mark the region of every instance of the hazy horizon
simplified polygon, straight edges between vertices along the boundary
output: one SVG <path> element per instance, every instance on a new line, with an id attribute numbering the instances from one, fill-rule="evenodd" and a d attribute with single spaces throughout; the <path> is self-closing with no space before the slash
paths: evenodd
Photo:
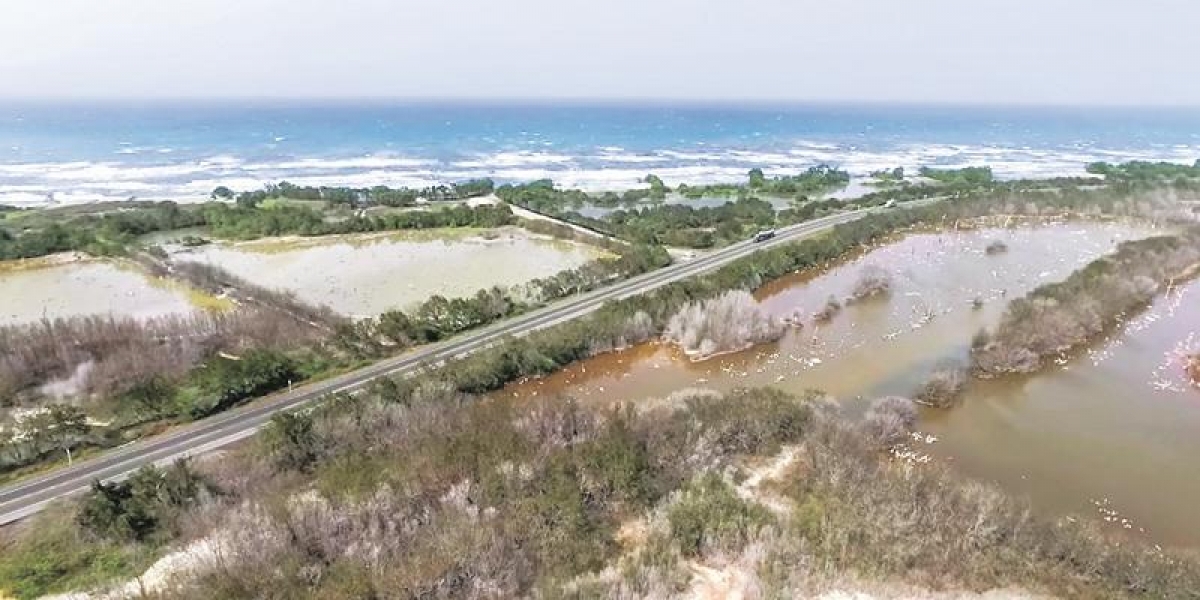
<path id="1" fill-rule="evenodd" d="M 248 96 L 121 96 L 103 95 L 81 96 L 0 96 L 0 105 L 17 106 L 25 104 L 69 105 L 141 105 L 184 104 L 210 105 L 227 104 L 245 106 L 321 105 L 370 106 L 494 106 L 535 107 L 539 105 L 588 108 L 621 107 L 676 108 L 696 108 L 763 109 L 865 107 L 891 108 L 1000 109 L 1085 109 L 1103 111 L 1150 109 L 1189 111 L 1200 110 L 1200 102 L 1171 104 L 1147 102 L 1111 103 L 1080 101 L 1005 101 L 870 99 L 851 98 L 805 99 L 654 97 L 499 96 L 487 97 L 452 96 L 438 97 L 406 96 Z"/>
<path id="2" fill-rule="evenodd" d="M 349 0 L 334 7 L 316 1 L 214 0 L 194 5 L 138 0 L 57 0 L 7 0 L 0 11 L 0 100 L 319 100 L 413 102 L 683 102 L 756 104 L 837 103 L 1123 107 L 1200 106 L 1200 82 L 1191 77 L 1191 25 L 1200 21 L 1200 6 L 1181 0 L 1155 0 L 1137 5 L 1107 0 L 1082 6 L 1062 0 L 899 3 L 875 0 L 839 4 L 774 0 L 697 6 L 683 0 L 616 0 L 600 5 L 567 5 L 546 0 L 512 0 L 501 5 L 483 0 L 457 0 L 401 6 L 382 0 Z"/>

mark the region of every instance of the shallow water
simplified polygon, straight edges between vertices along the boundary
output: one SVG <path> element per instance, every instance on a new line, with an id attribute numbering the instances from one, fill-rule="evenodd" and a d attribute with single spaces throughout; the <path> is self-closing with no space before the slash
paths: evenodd
<path id="1" fill-rule="evenodd" d="M 191 311 L 193 307 L 186 292 L 178 287 L 159 283 L 130 268 L 123 268 L 104 261 L 87 261 L 0 271 L 0 324 L 8 325 L 32 322 L 44 318 L 56 318 L 95 314 L 109 314 L 139 318 L 147 318 Z"/>
<path id="2" fill-rule="evenodd" d="M 538 238 L 518 229 L 510 228 L 438 239 L 439 232 L 427 232 L 399 235 L 370 235 L 260 241 L 237 244 L 216 244 L 176 253 L 176 259 L 213 263 L 262 286 L 293 291 L 306 302 L 327 305 L 341 313 L 354 316 L 370 316 L 389 309 L 409 307 L 435 294 L 451 297 L 471 295 L 481 288 L 519 284 L 578 266 L 603 254 L 588 245 Z"/>
<path id="3" fill-rule="evenodd" d="M 594 402 L 651 401 L 688 386 L 718 389 L 767 385 L 794 392 L 820 388 L 844 400 L 852 411 L 862 410 L 867 398 L 888 394 L 911 395 L 940 360 L 966 360 L 972 334 L 997 322 L 1009 299 L 1021 296 L 1038 285 L 1059 280 L 1122 241 L 1156 233 L 1146 228 L 1114 223 L 1071 223 L 1028 227 L 912 235 L 869 252 L 825 273 L 800 273 L 772 283 L 756 293 L 767 311 L 780 318 L 799 312 L 805 324 L 777 343 L 700 362 L 689 362 L 668 345 L 648 344 L 586 361 L 542 379 L 514 385 L 501 392 L 520 396 L 563 394 Z M 1183 347 L 1200 343 L 1200 284 L 1159 302 L 1146 318 L 1110 345 L 1101 344 L 1062 367 L 1032 377 L 973 383 L 962 406 L 948 411 L 925 409 L 919 428 L 937 438 L 936 443 L 914 442 L 914 450 L 950 464 L 970 477 L 997 482 L 1012 492 L 1030 497 L 1039 511 L 1101 515 L 1093 500 L 1120 514 L 1111 526 L 1167 544 L 1200 545 L 1200 523 L 1190 512 L 1200 499 L 1200 435 L 1200 393 L 1183 382 L 1181 359 L 1167 360 Z M 830 323 L 817 327 L 809 317 L 831 295 L 846 297 L 864 264 L 888 267 L 893 277 L 891 297 L 848 306 Z M 988 257 L 983 249 L 994 238 L 1006 241 L 1009 252 Z M 979 310 L 970 305 L 976 296 L 985 301 Z M 1120 518 L 1132 519 L 1127 529 Z"/>

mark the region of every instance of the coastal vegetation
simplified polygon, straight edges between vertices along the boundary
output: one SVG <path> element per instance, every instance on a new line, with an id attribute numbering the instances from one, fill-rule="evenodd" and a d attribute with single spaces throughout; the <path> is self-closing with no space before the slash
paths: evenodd
<path id="1" fill-rule="evenodd" d="M 171 202 L 139 202 L 95 206 L 89 211 L 73 208 L 47 210 L 43 216 L 30 216 L 15 220 L 0 220 L 0 260 L 32 258 L 60 252 L 77 251 L 99 256 L 126 255 L 136 252 L 142 245 L 139 240 L 145 234 L 202 228 L 211 236 L 228 239 L 250 239 L 282 235 L 312 236 L 383 231 L 453 227 L 497 227 L 514 223 L 515 218 L 506 206 L 484 204 L 476 207 L 461 205 L 446 206 L 433 210 L 412 210 L 375 214 L 357 212 L 333 215 L 309 206 L 285 204 L 231 204 L 227 202 L 212 202 L 196 205 L 182 205 Z"/>
<path id="2" fill-rule="evenodd" d="M 312 412 L 277 418 L 259 442 L 212 462 L 144 470 L 125 483 L 98 485 L 78 503 L 35 518 L 27 534 L 0 542 L 0 587 L 21 599 L 138 573 L 157 555 L 181 549 L 175 572 L 116 586 L 164 598 L 257 597 L 287 598 L 548 596 L 553 597 L 686 596 L 705 570 L 729 570 L 750 589 L 781 597 L 822 593 L 859 578 L 900 582 L 936 593 L 1012 588 L 1077 598 L 1181 598 L 1200 585 L 1200 563 L 1188 555 L 1106 537 L 1082 522 L 1033 519 L 1025 505 L 979 483 L 961 480 L 939 466 L 909 466 L 897 454 L 916 422 L 911 400 L 893 397 L 877 400 L 862 421 L 847 417 L 817 392 L 800 398 L 761 388 L 728 394 L 685 389 L 653 407 L 593 407 L 562 398 L 475 401 L 434 376 L 376 389 L 365 396 L 336 398 Z M 783 465 L 764 473 L 763 460 Z"/>
<path id="3" fill-rule="evenodd" d="M 1200 159 L 1191 165 L 1163 162 L 1132 161 L 1118 164 L 1102 162 L 1091 163 L 1086 168 L 1087 172 L 1098 175 L 1102 175 L 1106 180 L 1130 183 L 1150 184 L 1154 183 L 1175 182 L 1186 183 L 1190 180 L 1200 179 Z"/>
<path id="4" fill-rule="evenodd" d="M 1193 227 L 1177 235 L 1160 236 L 1122 243 L 1113 254 L 1098 259 L 1061 282 L 1039 287 L 1026 296 L 1012 301 L 996 328 L 977 337 L 972 348 L 972 369 L 978 376 L 991 377 L 1007 373 L 1026 373 L 1038 370 L 1047 359 L 1060 356 L 1108 330 L 1150 301 L 1159 290 L 1195 274 L 1200 267 L 1200 229 Z"/>
<path id="5" fill-rule="evenodd" d="M 79 251 L 99 256 L 120 254 L 140 236 L 151 232 L 184 229 L 204 224 L 204 217 L 195 210 L 170 202 L 155 203 L 132 203 L 120 206 L 97 206 L 86 212 L 76 208 L 52 211 L 59 214 L 38 215 L 36 211 L 22 211 L 22 219 L 0 219 L 0 261 L 38 257 L 60 252 Z"/>
<path id="6" fill-rule="evenodd" d="M 743 185 L 707 185 L 687 186 L 678 192 L 688 198 L 742 196 L 748 193 L 773 197 L 803 199 L 824 194 L 845 187 L 850 181 L 849 172 L 822 164 L 811 167 L 796 175 L 766 176 L 762 169 L 755 168 L 748 172 L 748 181 Z"/>
<path id="7" fill-rule="evenodd" d="M 869 174 L 870 178 L 869 184 L 879 188 L 886 189 L 909 184 L 905 177 L 906 173 L 904 167 L 897 167 L 890 169 L 882 169 L 874 171 Z"/>
<path id="8" fill-rule="evenodd" d="M 298 186 L 285 181 L 277 184 L 269 184 L 262 189 L 237 193 L 223 185 L 213 190 L 211 197 L 215 200 L 235 200 L 239 206 L 254 208 L 269 200 L 280 199 L 323 202 L 332 205 L 346 205 L 352 207 L 375 205 L 394 207 L 405 207 L 414 206 L 421 202 L 436 202 L 474 198 L 491 194 L 495 187 L 491 179 L 478 179 L 417 189 L 404 187 L 394 188 L 383 186 L 363 188 L 320 186 Z"/>
<path id="9" fill-rule="evenodd" d="M 923 167 L 918 171 L 921 177 L 935 181 L 942 184 L 962 186 L 986 186 L 994 182 L 994 177 L 991 167 L 967 167 L 955 169 L 940 169 L 928 167 Z"/>
<path id="10" fill-rule="evenodd" d="M 190 547 L 198 552 L 173 585 L 155 590 L 164 597 L 359 597 L 375 595 L 468 597 L 478 595 L 611 596 L 686 592 L 696 566 L 744 563 L 759 588 L 783 598 L 819 590 L 844 577 L 900 578 L 937 590 L 979 590 L 1012 585 L 1070 597 L 1169 598 L 1197 588 L 1200 575 L 1195 558 L 1105 538 L 1083 523 L 1035 521 L 1023 504 L 930 466 L 911 467 L 896 453 L 916 422 L 913 401 L 892 397 L 877 401 L 861 422 L 839 414 L 817 395 L 799 399 L 766 389 L 720 394 L 687 390 L 645 409 L 584 407 L 567 399 L 476 399 L 513 381 L 543 375 L 580 359 L 663 335 L 678 314 L 716 298 L 733 297 L 791 272 L 828 265 L 853 251 L 906 228 L 949 224 L 987 214 L 1156 214 L 1155 196 L 1073 188 L 1018 193 L 1000 187 L 903 210 L 874 212 L 816 238 L 769 247 L 715 271 L 607 305 L 589 316 L 538 331 L 407 379 L 380 378 L 365 395 L 332 397 L 310 412 L 281 416 L 250 446 L 194 468 L 195 477 L 146 476 L 151 485 L 95 489 L 78 505 L 61 506 L 0 543 L 0 588 L 24 598 L 131 576 L 171 549 Z M 305 363 L 285 352 L 224 358 L 187 374 L 185 387 L 204 392 L 199 414 L 286 383 L 283 379 L 388 353 L 527 310 L 536 304 L 665 263 L 663 248 L 641 244 L 602 265 L 530 285 L 533 301 L 510 290 L 488 290 L 469 300 L 430 299 L 429 305 L 356 323 L 336 323 Z M 771 485 L 773 499 L 742 486 L 755 464 L 783 455 L 793 457 Z M 955 378 L 916 398 L 934 404 L 953 394 Z M 627 542 L 625 525 L 644 522 L 643 541 Z M 47 453 L 76 447 L 60 438 L 46 443 Z M 151 385 L 137 396 L 152 401 L 165 395 Z M 79 423 L 78 416 L 59 409 L 62 423 Z"/>
<path id="11" fill-rule="evenodd" d="M 288 235 L 318 236 L 353 233 L 458 227 L 494 228 L 514 223 L 515 219 L 507 206 L 486 204 L 474 207 L 459 205 L 444 207 L 434 210 L 415 210 L 376 215 L 356 214 L 342 219 L 330 220 L 314 209 L 301 206 L 281 205 L 265 208 L 211 202 L 200 209 L 204 226 L 216 237 L 228 239 L 254 239 L 271 236 Z"/>

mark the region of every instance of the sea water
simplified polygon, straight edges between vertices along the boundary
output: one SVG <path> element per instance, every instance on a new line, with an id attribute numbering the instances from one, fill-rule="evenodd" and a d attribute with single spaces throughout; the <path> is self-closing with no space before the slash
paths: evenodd
<path id="1" fill-rule="evenodd" d="M 0 204 L 34 205 L 134 198 L 200 200 L 220 184 L 241 191 L 284 180 L 301 185 L 422 186 L 485 177 L 504 183 L 550 178 L 562 186 L 599 190 L 634 188 L 647 173 L 657 174 L 669 184 L 742 181 L 750 168 L 761 167 L 769 174 L 791 174 L 823 162 L 859 175 L 894 167 L 990 165 L 1003 178 L 1079 175 L 1092 161 L 1163 160 L 1190 164 L 1200 156 L 1200 111 L 1192 109 L 974 107 L 897 105 L 758 105 L 530 103 L 410 103 L 375 101 L 45 102 L 0 103 Z"/>

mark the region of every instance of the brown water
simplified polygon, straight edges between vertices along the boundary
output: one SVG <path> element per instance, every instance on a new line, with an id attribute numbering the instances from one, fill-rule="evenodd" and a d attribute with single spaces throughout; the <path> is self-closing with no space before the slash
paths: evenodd
<path id="1" fill-rule="evenodd" d="M 179 287 L 150 279 L 132 268 L 126 268 L 104 261 L 81 261 L 56 263 L 46 259 L 41 266 L 15 268 L 16 263 L 0 264 L 0 324 L 8 325 L 32 322 L 41 319 L 96 314 L 109 314 L 142 318 L 189 312 L 194 309 L 187 292 Z"/>
<path id="2" fill-rule="evenodd" d="M 668 345 L 649 344 L 580 363 L 545 378 L 512 386 L 500 393 L 518 395 L 569 395 L 588 402 L 651 401 L 683 388 L 701 387 L 725 390 L 741 386 L 772 386 L 793 392 L 819 388 L 843 399 L 852 410 L 862 410 L 865 399 L 887 394 L 910 395 L 941 359 L 966 359 L 972 334 L 996 322 L 1008 301 L 1043 283 L 1060 280 L 1121 241 L 1156 233 L 1144 227 L 1106 223 L 1069 223 L 1044 226 L 913 235 L 874 250 L 828 272 L 796 274 L 766 286 L 756 295 L 774 316 L 805 315 L 804 325 L 777 343 L 701 362 L 689 362 Z M 1162 300 L 1120 335 L 1069 362 L 1032 377 L 973 383 L 963 404 L 953 410 L 924 410 L 920 429 L 927 437 L 912 442 L 913 451 L 953 465 L 969 477 L 998 482 L 1006 490 L 1029 497 L 1039 511 L 1106 516 L 1117 514 L 1107 525 L 1166 544 L 1200 545 L 1200 521 L 1191 514 L 1200 499 L 1200 394 L 1183 380 L 1182 349 L 1200 344 L 1200 284 L 1193 284 Z M 894 288 L 889 298 L 847 306 L 831 323 L 817 327 L 808 317 L 831 295 L 846 296 L 863 265 L 876 264 L 892 271 Z M 993 239 L 1005 240 L 1010 251 L 989 257 L 982 250 Z M 976 296 L 985 300 L 980 310 L 970 306 Z"/>
<path id="3" fill-rule="evenodd" d="M 451 297 L 471 295 L 481 288 L 519 284 L 578 266 L 603 254 L 598 249 L 582 244 L 540 238 L 514 227 L 491 231 L 448 232 L 442 231 L 257 241 L 230 245 L 216 244 L 176 253 L 176 258 L 213 263 L 264 287 L 290 290 L 309 303 L 328 305 L 336 311 L 353 316 L 370 316 L 394 308 L 405 308 L 436 294 Z"/>

